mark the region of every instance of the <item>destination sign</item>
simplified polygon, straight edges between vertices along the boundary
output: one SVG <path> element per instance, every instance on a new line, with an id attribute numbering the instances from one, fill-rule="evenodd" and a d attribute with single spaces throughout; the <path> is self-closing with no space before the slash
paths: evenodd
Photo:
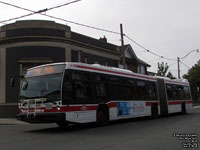
<path id="1" fill-rule="evenodd" d="M 26 77 L 40 76 L 45 75 L 51 74 L 62 73 L 64 71 L 65 67 L 65 65 L 63 64 L 59 65 L 55 65 L 43 66 L 33 69 L 28 70 L 26 74 Z"/>

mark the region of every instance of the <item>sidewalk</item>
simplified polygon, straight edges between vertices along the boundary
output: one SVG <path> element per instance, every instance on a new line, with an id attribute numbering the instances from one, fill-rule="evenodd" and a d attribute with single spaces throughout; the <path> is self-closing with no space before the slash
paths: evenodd
<path id="1" fill-rule="evenodd" d="M 200 108 L 200 106 L 193 106 L 193 109 L 197 109 Z"/>

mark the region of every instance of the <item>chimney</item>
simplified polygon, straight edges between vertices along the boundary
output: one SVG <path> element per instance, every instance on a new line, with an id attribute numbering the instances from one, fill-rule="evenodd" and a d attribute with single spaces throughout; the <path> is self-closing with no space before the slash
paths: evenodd
<path id="1" fill-rule="evenodd" d="M 99 40 L 105 43 L 107 43 L 107 38 L 104 36 L 102 39 L 101 36 Z"/>

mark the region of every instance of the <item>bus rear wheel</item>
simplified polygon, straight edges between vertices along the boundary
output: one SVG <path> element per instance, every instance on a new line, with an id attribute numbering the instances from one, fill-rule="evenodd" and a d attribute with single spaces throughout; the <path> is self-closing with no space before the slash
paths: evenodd
<path id="1" fill-rule="evenodd" d="M 109 121 L 109 113 L 107 108 L 104 107 L 97 110 L 97 124 L 100 126 L 104 126 L 108 125 Z"/>

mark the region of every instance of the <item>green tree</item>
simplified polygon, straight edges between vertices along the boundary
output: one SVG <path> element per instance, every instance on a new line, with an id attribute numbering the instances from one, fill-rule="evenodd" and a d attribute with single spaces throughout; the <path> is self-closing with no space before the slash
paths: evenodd
<path id="1" fill-rule="evenodd" d="M 196 64 L 190 69 L 189 70 L 187 74 L 183 75 L 183 78 L 187 79 L 189 81 L 191 89 L 193 100 L 195 100 L 197 103 L 197 101 L 200 97 L 199 88 L 200 90 L 200 60 L 196 63 L 198 64 Z"/>
<path id="2" fill-rule="evenodd" d="M 171 79 L 176 79 L 175 75 L 174 77 L 173 75 L 170 71 L 167 73 L 167 77 Z"/>
<path id="3" fill-rule="evenodd" d="M 157 74 L 155 75 L 159 76 L 166 77 L 173 79 L 176 79 L 172 74 L 169 70 L 168 72 L 169 67 L 167 63 L 161 62 L 160 64 L 158 61 L 158 67 Z"/>

